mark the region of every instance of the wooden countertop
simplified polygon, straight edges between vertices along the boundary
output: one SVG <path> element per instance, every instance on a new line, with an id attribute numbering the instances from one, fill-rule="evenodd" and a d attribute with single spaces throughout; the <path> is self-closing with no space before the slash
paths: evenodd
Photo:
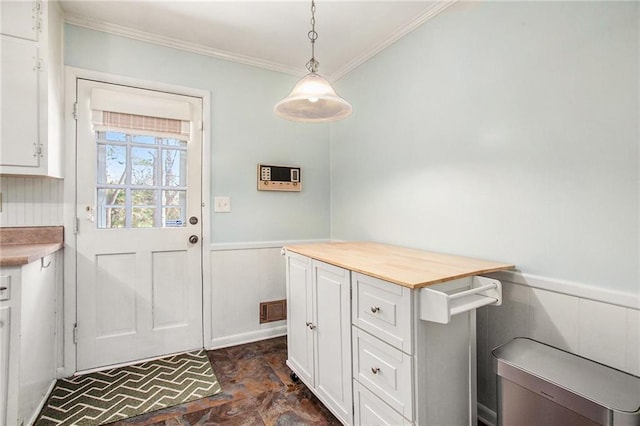
<path id="1" fill-rule="evenodd" d="M 64 247 L 63 235 L 64 231 L 62 226 L 52 226 L 50 227 L 30 227 L 0 228 L 0 267 L 5 267 L 22 266 L 54 252 Z"/>
<path id="2" fill-rule="evenodd" d="M 461 278 L 493 272 L 514 269 L 514 265 L 491 261 L 425 251 L 371 242 L 342 242 L 338 243 L 316 243 L 286 246 L 285 250 L 303 255 L 327 263 L 371 276 L 403 286 L 414 289 Z"/>
<path id="3" fill-rule="evenodd" d="M 6 245 L 0 246 L 0 267 L 21 266 L 27 264 L 47 255 L 55 252 L 63 247 L 63 243 L 45 243 L 43 244 L 24 244 Z"/>

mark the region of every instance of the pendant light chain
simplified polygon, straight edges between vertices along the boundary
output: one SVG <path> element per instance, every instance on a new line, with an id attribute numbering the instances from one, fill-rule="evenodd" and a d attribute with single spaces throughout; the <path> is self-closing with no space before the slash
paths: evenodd
<path id="1" fill-rule="evenodd" d="M 309 72 L 316 73 L 318 69 L 319 63 L 315 58 L 315 42 L 319 36 L 315 30 L 315 14 L 316 8 L 314 0 L 312 0 L 311 7 L 311 15 L 312 13 L 311 22 L 311 31 L 308 32 L 308 37 L 311 43 L 312 52 L 311 59 L 307 62 L 306 67 Z"/>

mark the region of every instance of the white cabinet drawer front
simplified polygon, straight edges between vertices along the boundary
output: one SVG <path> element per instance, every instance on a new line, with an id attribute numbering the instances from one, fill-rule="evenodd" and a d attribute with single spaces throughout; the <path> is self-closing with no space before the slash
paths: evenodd
<path id="1" fill-rule="evenodd" d="M 398 412 L 408 419 L 413 419 L 412 376 L 412 357 L 372 336 L 365 332 L 354 327 L 353 332 L 354 366 L 353 365 L 354 378 L 385 401 Z"/>
<path id="2" fill-rule="evenodd" d="M 354 380 L 354 403 L 355 425 L 362 425 L 375 426 L 384 425 L 409 425 L 413 424 L 402 416 L 383 401 L 371 392 Z"/>
<path id="3" fill-rule="evenodd" d="M 395 347 L 407 353 L 412 354 L 412 314 L 411 291 L 407 288 L 365 275 L 357 273 L 354 276 L 353 323 L 360 328 L 369 332 Z"/>

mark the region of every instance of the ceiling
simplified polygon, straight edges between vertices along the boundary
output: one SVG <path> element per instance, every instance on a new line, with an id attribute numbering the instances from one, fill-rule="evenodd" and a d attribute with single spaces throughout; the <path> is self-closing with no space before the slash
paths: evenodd
<path id="1" fill-rule="evenodd" d="M 117 0 L 62 0 L 61 4 L 67 21 L 73 24 L 221 58 L 297 75 L 306 74 L 305 65 L 312 54 L 307 34 L 310 29 L 310 0 L 262 1 L 229 0 L 225 1 L 155 0 L 121 1 Z M 338 79 L 389 45 L 449 6 L 453 1 L 435 0 L 431 1 L 413 0 L 408 1 L 352 0 L 316 0 L 316 30 L 319 36 L 316 45 L 316 58 L 320 63 L 319 72 L 331 80 Z"/>

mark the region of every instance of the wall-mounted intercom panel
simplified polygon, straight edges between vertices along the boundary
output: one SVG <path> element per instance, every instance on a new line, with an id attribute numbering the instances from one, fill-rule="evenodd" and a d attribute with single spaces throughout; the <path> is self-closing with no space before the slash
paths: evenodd
<path id="1" fill-rule="evenodd" d="M 298 192 L 302 190 L 301 171 L 300 167 L 280 166 L 258 164 L 257 174 L 258 182 L 258 190 L 265 191 L 281 191 Z"/>

